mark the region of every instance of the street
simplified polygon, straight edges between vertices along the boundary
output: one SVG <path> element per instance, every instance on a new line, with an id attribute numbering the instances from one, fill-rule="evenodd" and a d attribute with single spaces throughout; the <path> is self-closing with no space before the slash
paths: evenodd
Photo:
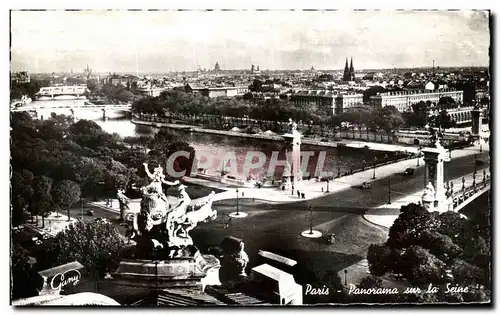
<path id="1" fill-rule="evenodd" d="M 313 200 L 282 204 L 270 204 L 243 199 L 239 201 L 239 210 L 248 213 L 248 217 L 241 219 L 233 219 L 226 230 L 223 225 L 227 220 L 227 214 L 235 211 L 235 200 L 227 200 L 214 203 L 213 208 L 218 211 L 218 218 L 213 222 L 201 224 L 191 232 L 194 242 L 203 250 L 219 245 L 223 238 L 230 235 L 242 238 L 245 243 L 245 249 L 251 259 L 249 265 L 253 265 L 252 260 L 257 258 L 257 250 L 267 250 L 282 254 L 298 261 L 321 275 L 327 270 L 337 271 L 365 257 L 368 246 L 373 243 L 385 242 L 388 230 L 375 225 L 362 218 L 362 214 L 368 209 L 386 203 L 388 196 L 388 180 L 391 180 L 392 196 L 411 194 L 424 187 L 424 169 L 422 161 L 413 176 L 393 175 L 386 178 L 373 180 L 371 189 L 351 188 Z M 457 178 L 474 171 L 474 155 L 454 159 L 445 164 L 445 179 Z M 300 233 L 309 228 L 309 205 L 313 210 L 313 228 L 323 233 L 335 233 L 337 243 L 330 245 L 319 239 L 309 239 L 301 237 Z M 490 165 L 485 163 L 477 166 L 478 173 Z M 489 153 L 482 153 L 483 158 Z M 325 264 L 325 260 L 332 263 Z"/>

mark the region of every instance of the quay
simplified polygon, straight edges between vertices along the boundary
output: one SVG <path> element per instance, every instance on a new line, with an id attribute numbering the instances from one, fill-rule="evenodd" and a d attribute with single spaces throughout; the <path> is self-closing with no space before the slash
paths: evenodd
<path id="1" fill-rule="evenodd" d="M 399 144 L 392 144 L 350 140 L 343 140 L 321 141 L 320 137 L 309 137 L 307 138 L 302 138 L 302 144 L 315 146 L 340 148 L 345 147 L 355 149 L 368 149 L 374 151 L 393 152 L 418 153 L 418 148 L 414 146 Z M 208 129 L 186 124 L 179 124 L 162 122 L 148 121 L 141 120 L 136 117 L 132 117 L 131 121 L 133 124 L 149 126 L 157 128 L 168 128 L 192 132 L 212 134 L 235 137 L 275 141 L 285 141 L 285 138 L 278 134 L 268 134 L 264 132 L 255 134 L 251 134 L 247 133 L 228 130 L 222 130 Z"/>

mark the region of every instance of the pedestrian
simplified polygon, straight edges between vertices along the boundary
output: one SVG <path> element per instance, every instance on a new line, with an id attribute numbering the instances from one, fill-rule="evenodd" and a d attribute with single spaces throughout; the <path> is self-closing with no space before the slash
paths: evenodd
<path id="1" fill-rule="evenodd" d="M 300 193 L 297 189 L 297 195 L 299 199 L 300 197 Z"/>
<path id="2" fill-rule="evenodd" d="M 244 193 L 243 190 L 241 194 L 242 196 L 243 197 L 244 197 Z"/>
<path id="3" fill-rule="evenodd" d="M 302 199 L 305 199 L 305 194 L 304 193 L 300 194 L 302 195 Z"/>
<path id="4" fill-rule="evenodd" d="M 322 186 L 321 191 L 324 192 L 324 188 Z"/>

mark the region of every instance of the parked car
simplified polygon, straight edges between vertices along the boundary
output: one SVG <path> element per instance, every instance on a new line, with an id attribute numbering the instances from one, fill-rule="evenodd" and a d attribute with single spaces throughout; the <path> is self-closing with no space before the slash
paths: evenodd
<path id="1" fill-rule="evenodd" d="M 367 189 L 371 187 L 371 184 L 368 182 L 363 182 L 361 186 L 359 186 L 363 189 Z"/>
<path id="2" fill-rule="evenodd" d="M 89 216 L 94 216 L 94 211 L 93 210 L 89 210 L 85 213 Z"/>
<path id="3" fill-rule="evenodd" d="M 335 234 L 333 233 L 328 233 L 330 234 L 326 234 L 324 239 L 327 244 L 334 244 L 336 240 L 335 238 Z"/>
<path id="4" fill-rule="evenodd" d="M 406 176 L 410 176 L 414 175 L 414 170 L 415 172 L 414 168 L 408 168 L 404 171 L 403 175 Z"/>

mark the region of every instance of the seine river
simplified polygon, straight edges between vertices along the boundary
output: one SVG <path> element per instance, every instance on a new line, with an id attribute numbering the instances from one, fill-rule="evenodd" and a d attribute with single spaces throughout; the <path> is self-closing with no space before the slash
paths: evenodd
<path id="1" fill-rule="evenodd" d="M 284 143 L 277 141 L 273 141 L 199 133 L 194 133 L 178 130 L 171 130 L 172 134 L 177 135 L 179 140 L 188 142 L 196 151 L 212 159 L 212 163 L 204 168 L 210 171 L 221 171 L 220 164 L 223 158 L 231 160 L 235 157 L 237 162 L 238 174 L 242 172 L 248 152 L 253 151 L 263 152 L 266 157 L 265 165 L 250 172 L 258 178 L 266 177 L 273 152 L 279 152 L 278 157 L 280 161 L 285 161 Z M 394 153 L 368 151 L 361 149 L 337 148 L 302 145 L 301 152 L 308 151 L 310 156 L 307 166 L 307 172 L 311 173 L 314 178 L 315 171 L 331 172 L 335 177 L 339 172 L 343 174 L 349 171 L 359 169 L 366 165 L 371 166 L 376 156 L 379 162 L 385 159 L 390 159 L 394 157 Z M 160 129 L 153 127 L 136 125 L 130 122 L 124 113 L 111 111 L 107 114 L 109 118 L 104 122 L 101 109 L 80 111 L 75 109 L 76 118 L 93 120 L 109 133 L 116 133 L 123 137 L 143 136 L 153 136 Z M 83 105 L 85 100 L 58 100 L 54 101 L 34 101 L 31 106 L 45 109 L 38 109 L 43 116 L 50 117 L 50 112 L 55 111 L 59 114 L 70 115 L 70 106 Z M 275 175 L 279 177 L 283 171 L 283 166 L 277 166 Z M 53 108 L 59 106 L 58 110 Z M 255 157 L 254 163 L 258 161 Z M 324 155 L 324 160 L 320 157 Z"/>
<path id="2" fill-rule="evenodd" d="M 179 139 L 187 142 L 198 152 L 202 152 L 206 156 L 210 156 L 213 160 L 212 167 L 206 167 L 212 171 L 220 170 L 219 165 L 223 157 L 230 158 L 233 151 L 234 152 L 238 167 L 238 172 L 241 174 L 245 160 L 248 151 L 256 151 L 263 152 L 266 156 L 266 161 L 262 167 L 258 170 L 251 171 L 252 174 L 258 177 L 265 177 L 271 158 L 273 152 L 279 151 L 278 159 L 284 160 L 284 144 L 278 141 L 271 141 L 200 133 L 194 133 L 178 130 L 170 130 L 173 134 L 178 136 Z M 313 174 L 318 168 L 318 158 L 322 166 L 322 171 L 332 172 L 336 176 L 340 168 L 341 173 L 349 172 L 352 168 L 357 169 L 365 165 L 365 160 L 368 166 L 373 163 L 375 155 L 379 162 L 385 158 L 391 158 L 394 153 L 373 152 L 357 149 L 353 149 L 345 148 L 341 149 L 306 145 L 301 145 L 301 152 L 308 151 L 315 154 L 309 158 L 307 171 Z M 93 120 L 100 125 L 104 130 L 110 133 L 117 133 L 121 136 L 125 137 L 132 136 L 153 136 L 160 129 L 153 127 L 132 124 L 128 119 L 111 119 L 104 121 L 100 119 Z M 277 166 L 275 175 L 280 176 L 283 171 L 283 167 Z M 323 164 L 319 158 L 321 150 L 325 152 L 325 158 Z M 258 160 L 255 157 L 254 163 Z"/>

